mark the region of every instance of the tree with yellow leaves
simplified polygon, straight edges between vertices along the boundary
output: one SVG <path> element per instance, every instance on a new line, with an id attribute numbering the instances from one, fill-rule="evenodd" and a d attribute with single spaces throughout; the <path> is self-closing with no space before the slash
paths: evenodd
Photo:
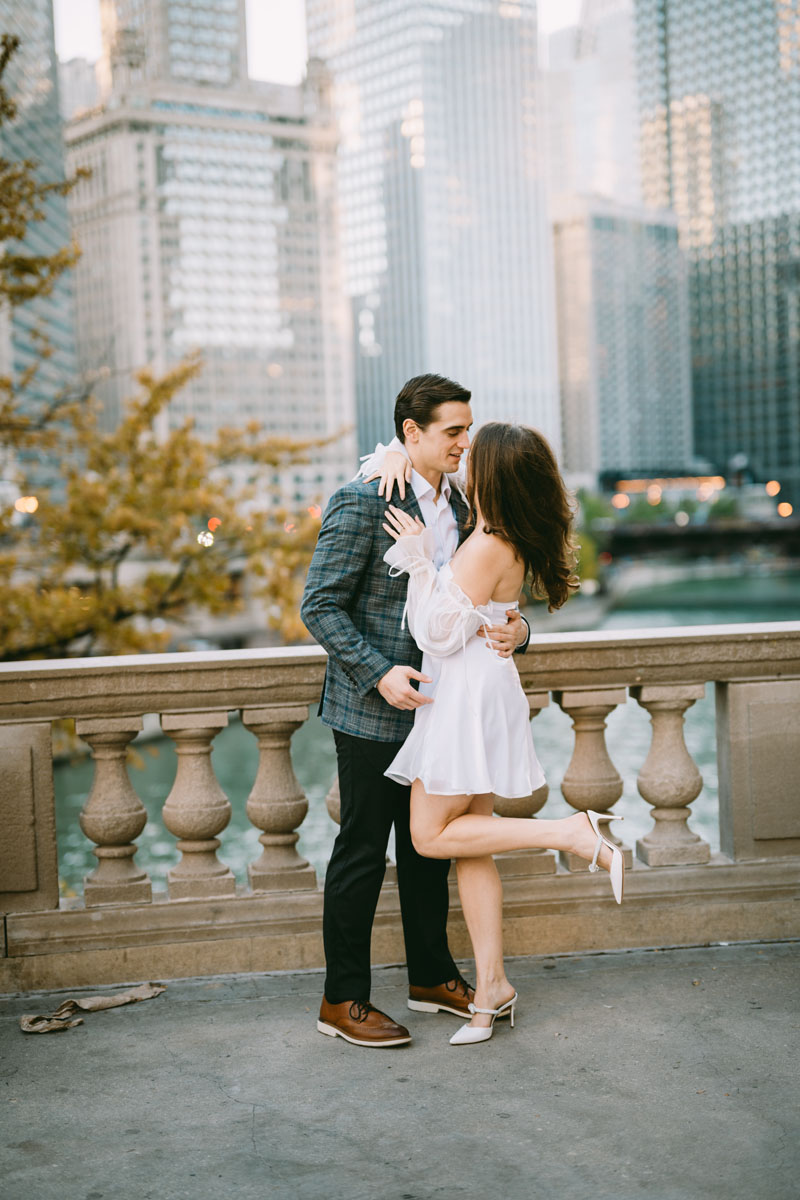
<path id="1" fill-rule="evenodd" d="M 290 641 L 305 636 L 298 614 L 299 598 L 319 525 L 319 510 L 314 506 L 297 515 L 282 509 L 271 485 L 276 473 L 307 458 L 324 440 L 300 442 L 268 435 L 259 424 L 220 431 L 212 441 L 199 438 L 188 421 L 164 435 L 157 426 L 172 397 L 203 365 L 194 356 L 159 377 L 144 369 L 137 376 L 139 391 L 127 405 L 116 430 L 101 430 L 98 409 L 89 395 L 67 385 L 51 400 L 33 400 L 37 363 L 20 378 L 0 377 L 0 451 L 13 465 L 20 494 L 15 504 L 0 503 L 0 660 L 161 650 L 171 636 L 165 625 L 201 611 L 217 615 L 231 612 L 242 603 L 232 580 L 243 575 L 255 581 L 271 613 L 271 622 Z M 37 163 L 0 160 L 0 310 L 8 313 L 52 289 L 55 280 L 77 260 L 78 247 L 65 247 L 49 258 L 27 254 L 24 239 L 29 222 L 44 219 L 43 200 L 53 190 L 65 195 L 78 179 L 50 183 L 37 180 Z M 14 119 L 16 107 L 3 86 L 3 74 L 19 42 L 5 34 L 0 41 L 0 126 Z M 54 483 L 42 488 L 39 463 L 44 456 L 57 473 Z M 41 363 L 50 354 L 45 336 L 41 336 Z"/>

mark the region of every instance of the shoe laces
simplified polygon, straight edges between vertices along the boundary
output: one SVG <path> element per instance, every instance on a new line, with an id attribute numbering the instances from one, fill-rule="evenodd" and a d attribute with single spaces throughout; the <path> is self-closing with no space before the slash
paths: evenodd
<path id="1" fill-rule="evenodd" d="M 468 999 L 469 995 L 470 985 L 459 973 L 453 981 L 448 981 L 445 985 L 448 992 L 454 993 L 460 991 L 463 996 Z"/>
<path id="2" fill-rule="evenodd" d="M 372 1011 L 377 1011 L 371 1003 L 360 1001 L 353 1001 L 350 1006 L 349 1013 L 350 1019 L 358 1023 L 363 1022 Z"/>

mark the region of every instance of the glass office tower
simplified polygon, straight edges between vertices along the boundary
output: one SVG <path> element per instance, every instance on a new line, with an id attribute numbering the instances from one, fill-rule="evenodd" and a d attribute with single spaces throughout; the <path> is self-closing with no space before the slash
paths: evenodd
<path id="1" fill-rule="evenodd" d="M 559 339 L 559 360 L 565 464 L 575 479 L 594 487 L 598 477 L 686 474 L 692 463 L 692 443 L 688 341 L 688 302 L 685 257 L 680 250 L 675 216 L 592 197 L 574 197 L 569 207 L 565 199 L 554 227 Z"/>
<path id="2" fill-rule="evenodd" d="M 725 471 L 734 455 L 745 454 L 756 479 L 776 478 L 782 485 L 781 496 L 800 504 L 800 69 L 800 0 L 636 0 L 637 42 L 644 197 L 649 204 L 672 207 L 678 216 L 681 242 L 689 256 L 695 448 Z"/>
<path id="3" fill-rule="evenodd" d="M 4 76 L 4 85 L 18 105 L 17 119 L 5 123 L 0 134 L 0 153 L 12 162 L 28 159 L 39 164 L 37 174 L 41 182 L 62 180 L 65 174 L 51 0 L 0 0 L 0 29 L 20 38 L 20 46 Z M 73 311 L 73 273 L 67 272 L 56 281 L 49 295 L 43 295 L 10 313 L 0 315 L 0 371 L 17 380 L 41 355 L 36 331 L 43 333 L 52 346 L 52 357 L 42 362 L 27 392 L 32 407 L 52 399 L 56 394 L 76 384 L 76 368 Z M 50 256 L 71 242 L 66 199 L 52 193 L 43 204 L 46 219 L 29 224 L 24 243 L 25 254 Z"/>
<path id="4" fill-rule="evenodd" d="M 362 453 L 390 435 L 393 399 L 406 378 L 430 370 L 454 377 L 473 391 L 476 422 L 497 418 L 529 422 L 560 443 L 552 256 L 546 209 L 537 54 L 536 4 L 531 1 L 441 0 L 415 5 L 383 0 L 342 3 L 338 0 L 306 0 L 309 49 L 331 69 L 342 137 L 339 170 L 347 290 L 353 310 L 358 435 Z"/>

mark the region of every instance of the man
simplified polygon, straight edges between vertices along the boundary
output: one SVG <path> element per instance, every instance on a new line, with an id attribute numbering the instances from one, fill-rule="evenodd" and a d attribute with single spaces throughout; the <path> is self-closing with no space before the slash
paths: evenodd
<path id="1" fill-rule="evenodd" d="M 334 729 L 341 797 L 341 824 L 326 874 L 323 925 L 327 973 L 317 1029 L 361 1046 L 385 1047 L 409 1043 L 409 1031 L 370 1004 L 370 944 L 373 919 L 384 874 L 388 836 L 394 823 L 398 883 L 409 980 L 409 1009 L 425 1012 L 447 1012 L 466 1017 L 474 993 L 456 968 L 447 943 L 449 861 L 422 858 L 413 848 L 409 828 L 409 789 L 386 778 L 384 773 L 412 728 L 415 708 L 436 701 L 419 693 L 411 681 L 431 681 L 420 673 L 422 654 L 401 624 L 408 581 L 390 577 L 382 556 L 393 542 L 383 528 L 387 499 L 378 495 L 378 483 L 357 480 L 337 490 L 326 509 L 301 604 L 302 621 L 329 655 L 320 711 L 323 722 Z M 464 534 L 468 518 L 467 504 L 445 476 L 456 471 L 469 442 L 471 393 L 459 385 L 434 374 L 408 380 L 395 403 L 395 427 L 412 465 L 411 486 L 395 504 L 433 528 L 437 543 L 436 566 L 451 558 Z M 519 616 L 493 631 L 492 641 L 505 653 L 526 647 L 529 631 Z"/>

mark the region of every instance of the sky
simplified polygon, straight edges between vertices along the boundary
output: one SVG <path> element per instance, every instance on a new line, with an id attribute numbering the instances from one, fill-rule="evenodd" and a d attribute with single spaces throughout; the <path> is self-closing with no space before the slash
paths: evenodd
<path id="1" fill-rule="evenodd" d="M 247 0 L 247 11 L 250 75 L 255 78 L 275 82 L 298 83 L 305 73 L 306 48 L 303 0 Z M 54 0 L 56 47 L 61 60 L 80 57 L 96 60 L 100 55 L 99 0 Z M 539 0 L 540 28 L 547 33 L 576 21 L 582 0 Z"/>

